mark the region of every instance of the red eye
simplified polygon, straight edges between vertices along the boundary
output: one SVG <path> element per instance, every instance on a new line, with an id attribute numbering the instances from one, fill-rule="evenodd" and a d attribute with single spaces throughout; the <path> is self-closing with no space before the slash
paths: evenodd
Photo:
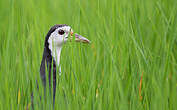
<path id="1" fill-rule="evenodd" d="M 60 29 L 58 32 L 61 36 L 62 35 L 65 33 L 64 31 Z"/>

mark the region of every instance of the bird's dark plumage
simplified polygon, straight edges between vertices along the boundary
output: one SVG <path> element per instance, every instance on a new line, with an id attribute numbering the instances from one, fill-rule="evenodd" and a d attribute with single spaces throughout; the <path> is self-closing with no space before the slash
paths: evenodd
<path id="1" fill-rule="evenodd" d="M 51 90 L 51 75 L 53 72 L 53 103 L 55 102 L 55 98 L 56 86 L 56 63 L 54 59 L 51 54 L 51 50 L 49 49 L 49 45 L 48 40 L 52 32 L 53 32 L 59 27 L 68 26 L 64 24 L 56 24 L 58 25 L 54 25 L 49 31 L 46 36 L 45 40 L 44 49 L 43 56 L 40 68 L 40 74 L 44 87 L 44 89 L 46 89 L 46 76 L 48 72 L 49 84 L 50 92 Z M 46 71 L 47 69 L 47 73 Z M 45 91 L 47 90 L 43 90 Z M 52 69 L 54 70 L 51 70 Z"/>
<path id="2" fill-rule="evenodd" d="M 70 39 L 72 39 L 74 34 L 75 40 L 77 42 L 90 43 L 90 41 L 82 36 L 76 33 L 73 33 L 73 31 L 70 26 L 69 26 L 65 24 L 58 24 L 51 27 L 51 28 L 48 32 L 45 38 L 44 47 L 43 55 L 40 68 L 40 74 L 44 88 L 44 94 L 46 94 L 46 77 L 48 77 L 49 81 L 49 91 L 51 94 L 51 89 L 53 89 L 53 107 L 55 102 L 56 84 L 56 71 L 58 65 L 59 67 L 60 61 L 60 57 L 62 45 L 68 41 L 69 39 L 69 37 L 67 36 L 71 35 Z M 33 108 L 33 91 L 31 95 L 32 106 Z M 53 84 L 53 88 L 50 87 L 52 87 L 51 84 Z M 52 78 L 50 77 L 53 76 Z"/>

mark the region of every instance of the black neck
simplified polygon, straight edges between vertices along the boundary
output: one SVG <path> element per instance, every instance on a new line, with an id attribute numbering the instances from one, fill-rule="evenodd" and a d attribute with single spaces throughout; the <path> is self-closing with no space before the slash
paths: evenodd
<path id="1" fill-rule="evenodd" d="M 41 63 L 40 70 L 40 74 L 44 85 L 46 85 L 46 74 L 49 73 L 49 79 L 51 79 L 51 70 L 53 67 L 53 75 L 57 74 L 56 73 L 56 63 L 54 59 L 51 54 L 51 52 L 49 48 L 45 47 L 44 49 L 43 56 Z M 47 69 L 48 72 L 46 72 Z M 50 80 L 49 81 L 50 83 Z"/>

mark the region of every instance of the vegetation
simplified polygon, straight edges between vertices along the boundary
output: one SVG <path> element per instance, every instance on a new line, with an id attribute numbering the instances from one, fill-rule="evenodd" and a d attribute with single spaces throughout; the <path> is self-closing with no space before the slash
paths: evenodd
<path id="1" fill-rule="evenodd" d="M 175 110 L 177 107 L 177 22 L 177 0 L 87 0 L 23 0 L 0 0 L 0 110 L 17 110 L 32 109 L 31 104 L 31 93 L 33 90 L 34 96 L 34 108 L 38 110 L 45 109 L 47 110 L 52 109 L 52 101 L 49 93 L 45 100 L 43 97 L 43 92 L 40 77 L 39 70 L 43 52 L 44 44 L 44 40 L 47 33 L 51 26 L 55 24 L 67 24 L 71 26 L 75 32 L 79 33 L 93 42 L 89 45 L 72 42 L 64 45 L 62 51 L 61 60 L 62 76 L 57 75 L 57 84 L 55 108 L 57 110 L 134 110 Z M 39 91 L 36 86 L 36 80 L 39 80 Z"/>

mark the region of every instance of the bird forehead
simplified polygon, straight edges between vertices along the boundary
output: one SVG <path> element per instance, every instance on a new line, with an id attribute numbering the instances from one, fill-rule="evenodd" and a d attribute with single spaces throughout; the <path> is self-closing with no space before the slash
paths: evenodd
<path id="1" fill-rule="evenodd" d="M 61 29 L 67 32 L 69 32 L 71 28 L 70 26 L 65 26 L 61 27 L 58 27 L 57 31 Z"/>

